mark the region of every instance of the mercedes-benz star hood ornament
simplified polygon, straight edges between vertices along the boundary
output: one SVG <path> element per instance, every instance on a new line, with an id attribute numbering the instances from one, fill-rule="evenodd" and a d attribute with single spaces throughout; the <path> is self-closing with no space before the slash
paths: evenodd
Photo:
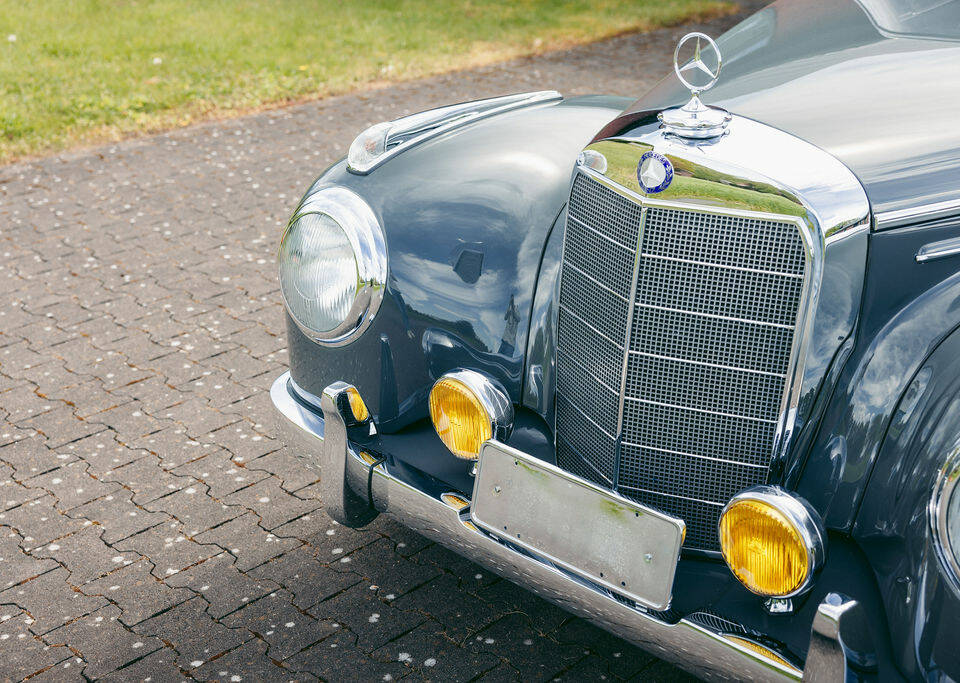
<path id="1" fill-rule="evenodd" d="M 700 99 L 700 94 L 709 89 L 717 82 L 722 65 L 722 57 L 716 42 L 704 33 L 692 32 L 684 36 L 677 44 L 674 55 L 674 67 L 677 77 L 691 92 L 692 98 L 682 107 L 665 110 L 658 115 L 666 131 L 682 137 L 699 139 L 712 138 L 723 134 L 732 116 L 726 110 L 706 106 Z M 692 48 L 692 54 L 681 66 L 681 50 L 688 46 Z"/>

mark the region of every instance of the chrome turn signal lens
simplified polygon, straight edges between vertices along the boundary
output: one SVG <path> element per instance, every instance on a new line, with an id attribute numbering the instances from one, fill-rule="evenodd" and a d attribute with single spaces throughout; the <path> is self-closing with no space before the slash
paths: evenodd
<path id="1" fill-rule="evenodd" d="M 438 436 L 451 453 L 457 457 L 468 460 L 477 460 L 482 443 L 492 438 L 505 439 L 512 428 L 514 413 L 512 404 L 502 385 L 483 374 L 472 370 L 459 370 L 443 375 L 434 385 L 429 396 L 429 408 L 431 419 Z"/>
<path id="2" fill-rule="evenodd" d="M 768 486 L 757 486 L 737 494 L 725 507 L 719 520 L 719 533 L 723 558 L 737 579 L 752 592 L 767 597 L 790 597 L 803 592 L 810 586 L 813 576 L 822 564 L 825 551 L 825 533 L 818 514 L 801 500 L 776 487 Z"/>

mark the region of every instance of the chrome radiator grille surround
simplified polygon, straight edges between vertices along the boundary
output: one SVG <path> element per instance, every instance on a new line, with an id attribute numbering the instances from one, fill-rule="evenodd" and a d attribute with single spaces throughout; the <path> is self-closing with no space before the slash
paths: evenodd
<path id="1" fill-rule="evenodd" d="M 739 490 L 766 481 L 783 424 L 799 345 L 795 333 L 803 307 L 811 260 L 796 220 L 672 206 L 619 192 L 582 171 L 577 174 L 571 191 L 560 281 L 557 369 L 557 456 L 559 466 L 686 521 L 686 548 L 719 550 L 716 525 L 722 506 Z"/>

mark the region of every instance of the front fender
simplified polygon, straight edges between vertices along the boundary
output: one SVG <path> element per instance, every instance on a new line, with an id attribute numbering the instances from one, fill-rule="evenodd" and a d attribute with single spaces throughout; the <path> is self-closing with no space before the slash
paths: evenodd
<path id="1" fill-rule="evenodd" d="M 521 403 L 522 375 L 534 291 L 545 241 L 566 200 L 571 172 L 579 151 L 599 129 L 626 106 L 628 99 L 608 97 L 582 97 L 508 112 L 444 134 L 404 152 L 366 176 L 349 173 L 343 160 L 325 171 L 306 194 L 331 184 L 348 187 L 365 199 L 379 218 L 385 233 L 389 264 L 387 291 L 376 320 L 356 342 L 340 348 L 319 347 L 288 320 L 291 377 L 298 386 L 317 397 L 333 381 L 344 380 L 356 386 L 384 432 L 394 431 L 427 415 L 426 399 L 434 378 L 461 365 L 482 369 L 503 383 L 514 402 Z"/>
<path id="2" fill-rule="evenodd" d="M 936 672 L 960 680 L 960 653 L 956 648 L 957 634 L 960 629 L 960 597 L 945 578 L 933 545 L 928 508 L 938 473 L 960 438 L 960 331 L 956 331 L 943 341 L 913 376 L 899 403 L 880 451 L 854 529 L 854 536 L 865 552 L 875 572 L 887 615 L 898 662 L 908 677 L 934 680 Z"/>

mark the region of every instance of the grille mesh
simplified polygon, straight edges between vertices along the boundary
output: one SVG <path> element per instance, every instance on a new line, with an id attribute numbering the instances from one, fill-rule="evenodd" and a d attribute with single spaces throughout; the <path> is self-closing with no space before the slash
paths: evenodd
<path id="1" fill-rule="evenodd" d="M 558 465 L 687 522 L 686 548 L 719 549 L 716 527 L 721 507 L 738 491 L 767 479 L 779 412 L 789 373 L 795 324 L 802 294 L 805 260 L 802 238 L 793 223 L 650 207 L 640 236 L 641 206 L 583 174 L 576 177 L 570 199 L 562 269 L 558 350 L 557 429 Z"/>

